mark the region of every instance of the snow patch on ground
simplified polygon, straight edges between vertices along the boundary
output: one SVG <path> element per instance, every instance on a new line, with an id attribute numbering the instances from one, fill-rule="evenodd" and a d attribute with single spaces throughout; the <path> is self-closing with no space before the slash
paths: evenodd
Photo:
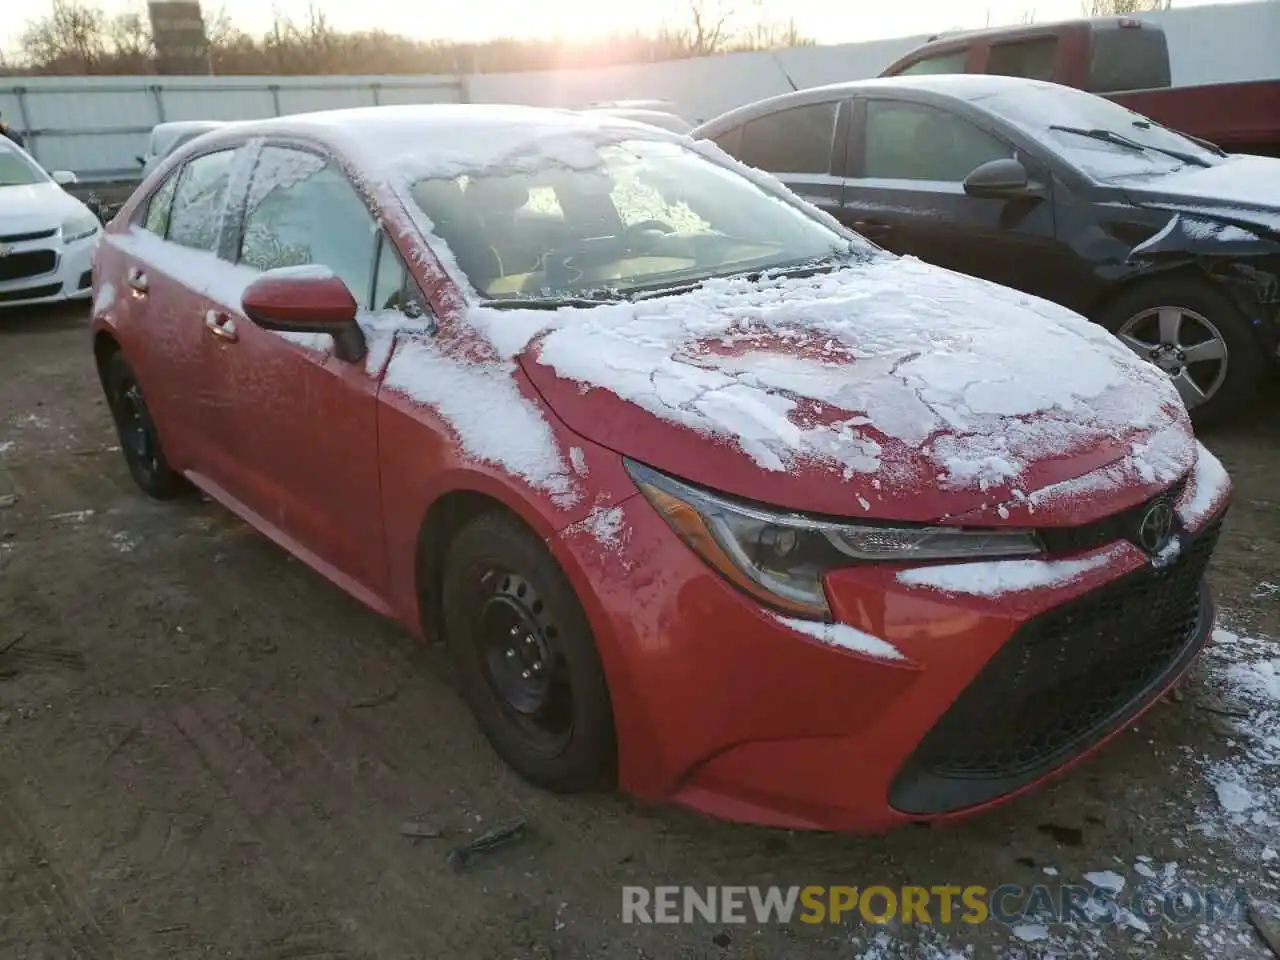
<path id="1" fill-rule="evenodd" d="M 1123 545 L 1116 545 L 1086 557 L 1070 560 L 1053 560 L 1017 559 L 968 563 L 941 564 L 902 571 L 895 576 L 899 583 L 912 587 L 926 587 L 943 593 L 992 597 L 1031 590 L 1065 586 L 1092 571 L 1102 568 L 1124 554 L 1129 549 Z"/>
<path id="2" fill-rule="evenodd" d="M 959 948 L 951 946 L 944 935 L 933 928 L 925 926 L 916 926 L 907 937 L 896 936 L 886 931 L 879 931 L 866 940 L 856 933 L 850 938 L 854 949 L 853 960 L 969 960 L 975 955 L 972 944 Z"/>
<path id="3" fill-rule="evenodd" d="M 1012 927 L 1011 932 L 1014 938 L 1024 942 L 1035 942 L 1049 939 L 1049 930 L 1042 924 L 1017 924 Z"/>
<path id="4" fill-rule="evenodd" d="M 791 629 L 815 639 L 829 646 L 833 646 L 879 659 L 898 660 L 905 659 L 900 651 L 888 642 L 845 624 L 834 624 L 788 617 L 778 614 L 774 614 L 777 620 Z"/>
<path id="5" fill-rule="evenodd" d="M 1103 871 L 1087 872 L 1083 874 L 1083 878 L 1094 887 L 1107 889 L 1116 892 L 1123 890 L 1126 884 L 1125 878 L 1114 871 L 1107 870 Z"/>
<path id="6" fill-rule="evenodd" d="M 95 510 L 91 509 L 85 509 L 83 510 L 71 511 L 50 515 L 48 520 L 59 521 L 82 522 L 95 515 Z"/>
<path id="7" fill-rule="evenodd" d="M 1274 639 L 1250 636 L 1221 628 L 1215 630 L 1208 654 L 1210 685 L 1230 708 L 1227 720 L 1235 733 L 1227 742 L 1229 753 L 1225 758 L 1199 758 L 1213 796 L 1211 803 L 1196 813 L 1200 820 L 1196 827 L 1207 835 L 1222 838 L 1247 857 L 1261 861 L 1265 849 L 1273 845 L 1280 826 L 1280 792 L 1272 786 L 1280 760 L 1280 663 Z"/>

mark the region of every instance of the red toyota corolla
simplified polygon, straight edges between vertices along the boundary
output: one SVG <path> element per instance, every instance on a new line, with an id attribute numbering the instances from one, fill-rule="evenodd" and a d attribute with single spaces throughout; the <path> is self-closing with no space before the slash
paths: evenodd
<path id="1" fill-rule="evenodd" d="M 622 120 L 546 110 L 445 105 L 342 111 L 243 124 L 196 139 L 154 172 L 110 225 L 95 260 L 94 352 L 131 474 L 149 495 L 169 498 L 193 483 L 370 607 L 451 648 L 467 700 L 497 752 L 528 780 L 561 791 L 614 783 L 648 801 L 671 800 L 720 817 L 792 827 L 866 831 L 973 811 L 1021 791 L 1090 751 L 1152 704 L 1194 661 L 1213 625 L 1204 576 L 1230 493 L 1223 467 L 1194 439 L 1176 391 L 1164 375 L 1080 317 L 1036 298 L 882 252 L 779 185 L 706 144 Z"/>

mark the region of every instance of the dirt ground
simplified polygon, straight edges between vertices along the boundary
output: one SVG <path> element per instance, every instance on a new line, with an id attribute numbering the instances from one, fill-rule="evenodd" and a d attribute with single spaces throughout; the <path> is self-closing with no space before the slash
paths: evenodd
<path id="1" fill-rule="evenodd" d="M 1274 848 L 1280 767 L 1257 761 L 1253 810 L 1228 816 L 1212 778 L 1216 765 L 1259 756 L 1248 736 L 1260 717 L 1235 708 L 1208 664 L 1179 698 L 1160 704 L 1143 724 L 1052 786 L 974 821 L 865 839 L 791 833 L 714 823 L 676 809 L 647 809 L 619 796 L 553 797 L 523 784 L 494 757 L 450 684 L 443 657 L 370 613 L 211 503 L 151 503 L 133 488 L 119 453 L 92 367 L 84 310 L 60 309 L 0 313 L 0 958 L 476 958 L 503 960 L 687 958 L 1204 957 L 1270 957 L 1253 926 L 1240 916 L 1210 925 L 1047 925 L 1047 929 L 908 925 L 627 925 L 620 920 L 622 885 L 676 884 L 1076 884 L 1088 872 L 1110 870 L 1135 881 L 1145 865 L 1193 884 L 1246 888 L 1266 908 L 1280 900 Z M 1224 618 L 1266 660 L 1280 628 L 1280 396 L 1273 390 L 1252 422 L 1205 437 L 1234 474 L 1238 497 L 1211 574 Z M 528 837 L 458 874 L 446 863 L 446 851 L 461 840 L 518 816 L 528 820 Z M 417 815 L 442 829 L 440 839 L 407 839 L 399 825 Z"/>

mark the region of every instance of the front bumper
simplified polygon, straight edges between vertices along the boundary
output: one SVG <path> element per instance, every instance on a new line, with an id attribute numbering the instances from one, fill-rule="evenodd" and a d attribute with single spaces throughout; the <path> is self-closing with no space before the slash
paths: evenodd
<path id="1" fill-rule="evenodd" d="M 1186 522 L 1182 558 L 1160 573 L 1138 547 L 1115 543 L 1079 554 L 1088 570 L 1068 582 L 996 596 L 950 595 L 897 580 L 902 569 L 879 565 L 840 571 L 827 582 L 838 620 L 892 644 L 902 659 L 889 659 L 831 646 L 794 630 L 722 581 L 682 544 L 641 496 L 622 503 L 627 541 L 623 551 L 604 551 L 588 532 L 569 529 L 558 546 L 571 553 L 591 584 L 580 591 L 593 624 L 612 693 L 619 740 L 621 786 L 644 799 L 679 803 L 720 818 L 791 828 L 876 833 L 908 822 L 968 814 L 1015 795 L 1086 755 L 1148 708 L 1190 665 L 1210 634 L 1213 614 L 1201 582 L 1224 506 Z M 1182 492 L 1180 504 L 1194 497 L 1194 482 Z"/>
<path id="2" fill-rule="evenodd" d="M 64 245 L 57 230 L 31 236 L 27 239 L 4 243 L 5 256 L 0 257 L 0 307 L 56 302 L 64 300 L 88 298 L 91 292 L 92 254 L 101 233 Z"/>

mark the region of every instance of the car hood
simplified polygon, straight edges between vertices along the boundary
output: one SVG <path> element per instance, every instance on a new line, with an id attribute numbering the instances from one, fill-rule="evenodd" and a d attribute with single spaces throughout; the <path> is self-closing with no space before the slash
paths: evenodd
<path id="1" fill-rule="evenodd" d="M 878 254 L 833 273 L 756 282 L 745 279 L 713 280 L 688 294 L 555 313 L 474 309 L 471 316 L 503 354 L 516 355 L 536 388 L 566 426 L 588 439 L 693 483 L 788 509 L 828 515 L 919 521 L 956 518 L 1000 524 L 1040 509 L 1043 522 L 1081 523 L 1137 503 L 1190 469 L 1196 452 L 1187 414 L 1167 377 L 1132 354 L 1102 329 L 1055 304 L 906 258 Z M 1055 490 L 1072 502 L 1055 521 L 1052 510 Z"/>
<path id="2" fill-rule="evenodd" d="M 0 187 L 0 236 L 54 229 L 58 227 L 69 217 L 89 212 L 87 207 L 56 184 L 51 182 L 36 184 Z"/>
<path id="3" fill-rule="evenodd" d="M 1174 173 L 1154 178 L 1131 178 L 1122 184 L 1125 194 L 1137 205 L 1205 216 L 1280 234 L 1280 159 L 1247 155 L 1235 155 L 1215 166 L 1206 168 L 1189 167 Z"/>

